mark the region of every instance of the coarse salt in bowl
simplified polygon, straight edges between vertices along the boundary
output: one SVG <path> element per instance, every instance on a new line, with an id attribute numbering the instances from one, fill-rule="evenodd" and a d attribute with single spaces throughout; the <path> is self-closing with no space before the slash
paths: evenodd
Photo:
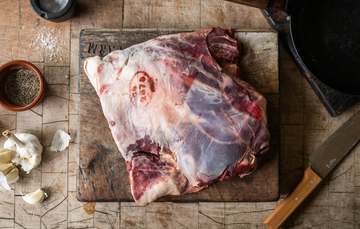
<path id="1" fill-rule="evenodd" d="M 26 61 L 19 60 L 15 60 L 5 64 L 0 67 L 0 106 L 7 110 L 16 112 L 28 110 L 28 109 L 37 105 L 41 102 L 44 97 L 45 93 L 45 83 L 41 74 L 39 70 L 35 66 L 30 63 Z M 38 93 L 36 97 L 33 101 L 28 104 L 18 104 L 10 100 L 5 91 L 5 84 L 11 72 L 17 69 L 28 69 L 35 73 L 39 80 L 40 85 Z"/>
<path id="2" fill-rule="evenodd" d="M 40 16 L 45 19 L 49 21 L 56 22 L 63 22 L 71 18 L 74 14 L 76 9 L 77 1 L 78 0 L 30 0 L 30 3 L 34 11 Z"/>

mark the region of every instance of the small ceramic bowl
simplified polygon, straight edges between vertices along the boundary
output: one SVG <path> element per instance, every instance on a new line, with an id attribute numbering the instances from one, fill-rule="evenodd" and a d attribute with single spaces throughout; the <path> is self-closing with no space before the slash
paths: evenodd
<path id="1" fill-rule="evenodd" d="M 45 83 L 41 74 L 39 70 L 32 64 L 26 61 L 19 60 L 15 60 L 5 64 L 0 67 L 0 106 L 10 111 L 18 112 L 20 111 L 24 111 L 39 104 L 42 100 L 44 98 L 45 92 Z M 22 68 L 28 69 L 30 70 L 36 73 L 36 74 L 39 79 L 40 83 L 40 87 L 39 92 L 37 96 L 34 101 L 29 104 L 25 105 L 22 105 L 16 104 L 9 100 L 5 93 L 5 83 L 8 76 L 11 71 L 15 69 L 20 69 Z"/>
<path id="2" fill-rule="evenodd" d="M 67 2 L 64 8 L 57 12 L 53 13 L 47 12 L 40 8 L 39 0 L 30 0 L 30 3 L 34 11 L 40 16 L 45 19 L 49 21 L 56 22 L 63 22 L 69 19 L 74 15 L 77 3 L 77 0 L 67 0 Z"/>

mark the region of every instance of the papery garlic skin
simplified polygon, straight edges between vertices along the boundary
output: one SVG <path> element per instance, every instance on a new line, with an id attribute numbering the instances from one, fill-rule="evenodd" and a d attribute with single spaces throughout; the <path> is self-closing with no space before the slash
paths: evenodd
<path id="1" fill-rule="evenodd" d="M 39 204 L 43 201 L 45 197 L 45 192 L 40 189 L 38 189 L 38 190 L 28 194 L 24 196 L 23 197 L 24 201 L 25 201 L 30 204 L 35 205 Z"/>
<path id="2" fill-rule="evenodd" d="M 58 130 L 57 130 L 53 138 L 53 140 L 50 149 L 52 151 L 57 151 L 55 152 L 62 151 L 67 147 L 69 146 L 69 142 L 71 139 L 70 135 L 68 134 L 64 131 L 60 129 Z"/>
<path id="3" fill-rule="evenodd" d="M 1 171 L 0 174 L 0 192 L 4 192 L 8 190 L 12 190 L 11 189 L 8 184 L 6 177 Z"/>
<path id="4" fill-rule="evenodd" d="M 41 160 L 41 155 L 43 151 L 43 148 L 38 138 L 34 135 L 28 133 L 24 133 L 14 134 L 9 131 L 6 131 L 2 134 L 9 139 L 4 143 L 4 148 L 10 149 L 12 153 L 11 161 L 17 165 L 21 165 L 23 170 L 28 173 L 34 168 L 40 164 Z"/>

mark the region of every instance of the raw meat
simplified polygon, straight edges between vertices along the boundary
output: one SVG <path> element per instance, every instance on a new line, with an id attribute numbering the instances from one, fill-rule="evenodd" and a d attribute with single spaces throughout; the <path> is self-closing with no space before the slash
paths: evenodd
<path id="1" fill-rule="evenodd" d="M 87 59 L 84 65 L 85 71 L 100 98 L 104 115 L 108 122 L 114 139 L 127 164 L 133 197 L 138 204 L 144 206 L 165 195 L 180 195 L 198 191 L 207 187 L 218 180 L 223 180 L 238 175 L 242 177 L 253 172 L 257 168 L 263 154 L 268 149 L 270 136 L 267 128 L 266 99 L 250 85 L 239 78 L 240 71 L 236 64 L 241 53 L 237 41 L 232 39 L 232 29 L 215 28 L 203 31 L 162 36 L 120 51 L 115 51 L 102 58 L 98 56 Z"/>

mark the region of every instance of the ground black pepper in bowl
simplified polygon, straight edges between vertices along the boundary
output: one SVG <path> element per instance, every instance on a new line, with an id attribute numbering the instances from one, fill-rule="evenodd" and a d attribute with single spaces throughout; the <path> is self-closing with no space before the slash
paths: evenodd
<path id="1" fill-rule="evenodd" d="M 23 68 L 21 69 L 16 69 L 10 72 L 5 82 L 5 93 L 9 100 L 14 103 L 21 105 L 25 105 L 29 104 L 34 101 L 38 94 L 40 87 L 40 82 L 37 76 L 34 71 L 27 69 Z"/>

